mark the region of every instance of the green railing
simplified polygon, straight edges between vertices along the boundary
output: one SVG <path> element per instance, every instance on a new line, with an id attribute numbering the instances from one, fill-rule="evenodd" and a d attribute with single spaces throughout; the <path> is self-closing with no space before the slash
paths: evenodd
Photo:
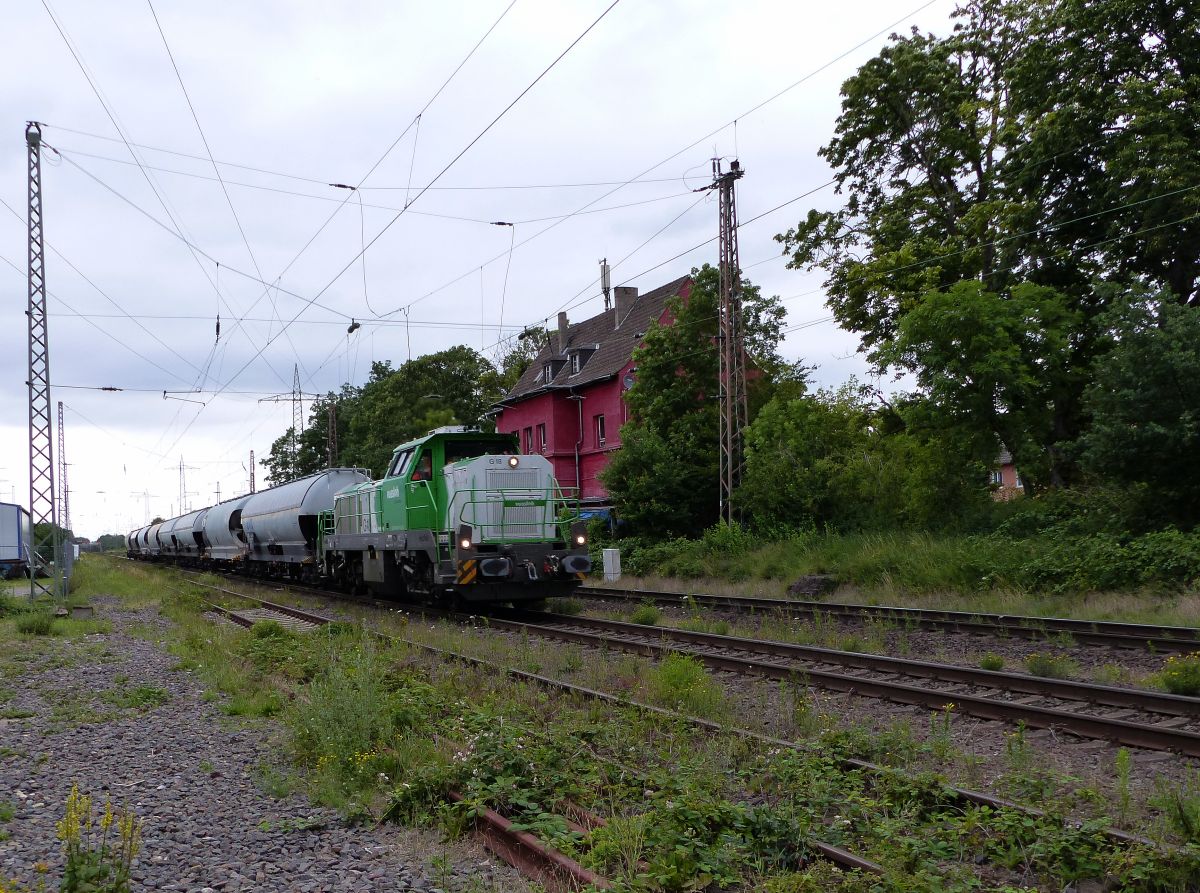
<path id="1" fill-rule="evenodd" d="M 446 517 L 452 528 L 449 533 L 455 537 L 458 525 L 471 525 L 477 543 L 502 543 L 514 541 L 568 540 L 570 524 L 579 520 L 579 488 L 562 488 L 555 483 L 543 488 L 477 488 L 458 490 L 452 496 Z"/>

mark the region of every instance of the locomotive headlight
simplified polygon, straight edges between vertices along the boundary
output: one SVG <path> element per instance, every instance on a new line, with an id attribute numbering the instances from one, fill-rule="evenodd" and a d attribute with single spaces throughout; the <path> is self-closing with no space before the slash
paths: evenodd
<path id="1" fill-rule="evenodd" d="M 465 538 L 460 541 L 460 545 L 462 549 L 466 550 L 471 548 L 471 541 Z"/>
<path id="2" fill-rule="evenodd" d="M 586 543 L 586 536 L 583 534 L 577 534 L 574 539 L 576 545 L 581 546 Z"/>
<path id="3" fill-rule="evenodd" d="M 517 456 L 513 455 L 508 458 L 508 465 L 514 468 L 518 466 L 519 460 Z"/>
<path id="4" fill-rule="evenodd" d="M 462 550 L 469 550 L 472 548 L 473 534 L 472 526 L 463 524 L 458 527 L 458 544 Z"/>

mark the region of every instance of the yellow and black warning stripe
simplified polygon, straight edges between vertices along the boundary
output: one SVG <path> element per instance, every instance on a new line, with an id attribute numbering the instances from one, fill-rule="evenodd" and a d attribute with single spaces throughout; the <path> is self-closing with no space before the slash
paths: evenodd
<path id="1" fill-rule="evenodd" d="M 459 562 L 458 569 L 457 584 L 466 584 L 474 582 L 478 574 L 478 563 L 476 559 L 465 559 Z"/>

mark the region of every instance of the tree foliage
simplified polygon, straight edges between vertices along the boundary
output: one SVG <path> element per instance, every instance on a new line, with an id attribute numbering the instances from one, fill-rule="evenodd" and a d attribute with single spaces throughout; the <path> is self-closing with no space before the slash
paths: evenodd
<path id="1" fill-rule="evenodd" d="M 849 531 L 899 527 L 933 529 L 960 527 L 977 521 L 988 505 L 986 482 L 987 464 L 973 459 L 971 444 L 925 426 L 929 407 L 921 401 L 906 401 L 896 405 L 883 404 L 875 393 L 853 381 L 838 389 L 807 393 L 795 386 L 780 388 L 747 430 L 747 470 L 736 499 L 753 525 L 766 532 L 809 529 Z"/>
<path id="2" fill-rule="evenodd" d="M 472 348 L 460 345 L 408 361 L 395 369 L 388 361 L 373 363 L 367 382 L 360 389 L 346 383 L 338 393 L 331 392 L 311 402 L 307 424 L 294 445 L 291 427 L 274 442 L 268 456 L 261 461 L 269 473 L 268 483 L 273 485 L 316 472 L 328 465 L 328 410 L 332 406 L 335 411 L 339 465 L 368 468 L 377 475 L 383 472 L 395 447 L 434 428 L 452 424 L 491 426 L 483 413 L 504 394 L 506 376 Z"/>
<path id="3" fill-rule="evenodd" d="M 1132 302 L 1112 321 L 1117 345 L 1099 362 L 1096 377 L 1087 393 L 1087 404 L 1095 420 L 1082 440 L 1084 466 L 1095 479 L 1118 482 L 1135 495 L 1142 519 L 1163 519 L 1189 528 L 1200 522 L 1200 476 L 1196 472 L 1196 460 L 1200 452 L 1200 317 L 1195 310 L 1162 299 Z"/>
<path id="4" fill-rule="evenodd" d="M 709 265 L 692 271 L 692 284 L 686 300 L 676 298 L 668 302 L 669 324 L 652 324 L 634 355 L 637 371 L 634 385 L 626 394 L 630 421 L 621 428 L 622 446 L 601 476 L 622 518 L 636 531 L 652 535 L 692 535 L 716 522 L 719 512 L 718 354 L 716 344 L 718 330 L 719 270 Z M 786 370 L 777 352 L 783 314 L 777 297 L 764 298 L 757 287 L 743 280 L 742 295 L 749 363 L 760 372 L 751 383 L 751 409 L 761 404 L 774 379 L 768 372 Z"/>
<path id="5" fill-rule="evenodd" d="M 846 82 L 835 136 L 820 152 L 835 170 L 846 205 L 836 212 L 814 212 L 779 238 L 796 267 L 825 269 L 830 306 L 841 325 L 862 335 L 864 349 L 878 368 L 913 372 L 950 428 L 974 427 L 977 439 L 1001 440 L 1021 455 L 1022 467 L 1034 485 L 1068 484 L 1077 478 L 1071 446 L 1089 424 L 1082 398 L 1096 360 L 1112 341 L 1101 320 L 1134 284 L 1163 290 L 1183 305 L 1200 301 L 1200 135 L 1193 111 L 1200 100 L 1200 23 L 1195 5 L 1121 0 L 971 0 L 958 11 L 955 32 L 944 38 L 918 32 L 900 36 Z"/>

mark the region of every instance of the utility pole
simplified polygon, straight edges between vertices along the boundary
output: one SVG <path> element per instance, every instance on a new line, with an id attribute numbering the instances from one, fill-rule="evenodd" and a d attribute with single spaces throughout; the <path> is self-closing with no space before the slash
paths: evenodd
<path id="1" fill-rule="evenodd" d="M 600 277 L 601 285 L 604 301 L 604 308 L 606 312 L 611 308 L 611 291 L 610 268 L 607 262 L 607 258 L 603 258 L 599 261 L 600 267 Z"/>
<path id="2" fill-rule="evenodd" d="M 71 521 L 69 501 L 69 491 L 65 445 L 64 406 L 63 401 L 58 401 L 57 406 L 58 474 L 58 489 L 61 493 L 59 517 L 64 530 L 71 530 Z"/>
<path id="3" fill-rule="evenodd" d="M 50 380 L 44 257 L 43 216 L 40 151 L 41 145 L 40 124 L 30 121 L 26 128 L 28 187 L 28 346 L 29 448 L 30 513 L 32 525 L 50 523 L 54 563 L 52 586 L 48 587 L 37 581 L 37 554 L 31 555 L 30 597 L 46 594 L 65 599 L 66 587 L 62 569 L 62 540 L 56 510 L 53 449 L 51 437 Z M 46 544 L 37 542 L 35 534 L 34 553 Z"/>
<path id="4" fill-rule="evenodd" d="M 722 172 L 720 159 L 713 158 L 713 185 L 719 195 L 719 262 L 720 284 L 719 333 L 720 447 L 720 515 L 723 520 L 731 524 L 736 520 L 732 507 L 731 496 L 741 482 L 744 463 L 743 434 L 748 421 L 746 366 L 738 252 L 738 227 L 734 184 L 744 174 L 738 160 L 731 161 L 729 172 Z"/>
<path id="5" fill-rule="evenodd" d="M 294 366 L 294 378 L 292 394 L 293 418 L 292 428 L 293 432 L 293 440 L 292 447 L 294 456 L 298 459 L 299 439 L 304 427 L 304 418 L 301 386 L 297 362 Z"/>
<path id="6" fill-rule="evenodd" d="M 338 452 L 337 439 L 336 416 L 336 403 L 330 402 L 327 408 L 327 467 L 332 468 L 336 466 Z"/>
<path id="7" fill-rule="evenodd" d="M 249 483 L 249 491 L 251 494 L 255 493 L 255 452 L 251 449 L 250 454 Z"/>
<path id="8" fill-rule="evenodd" d="M 317 394 L 307 394 L 301 391 L 299 372 L 297 363 L 294 367 L 294 379 L 293 390 L 286 394 L 279 394 L 264 398 L 260 398 L 258 402 L 291 402 L 293 406 L 293 417 L 291 441 L 291 465 L 289 477 L 298 477 L 300 437 L 303 432 L 304 421 L 303 402 L 304 397 L 315 398 L 321 396 Z"/>

